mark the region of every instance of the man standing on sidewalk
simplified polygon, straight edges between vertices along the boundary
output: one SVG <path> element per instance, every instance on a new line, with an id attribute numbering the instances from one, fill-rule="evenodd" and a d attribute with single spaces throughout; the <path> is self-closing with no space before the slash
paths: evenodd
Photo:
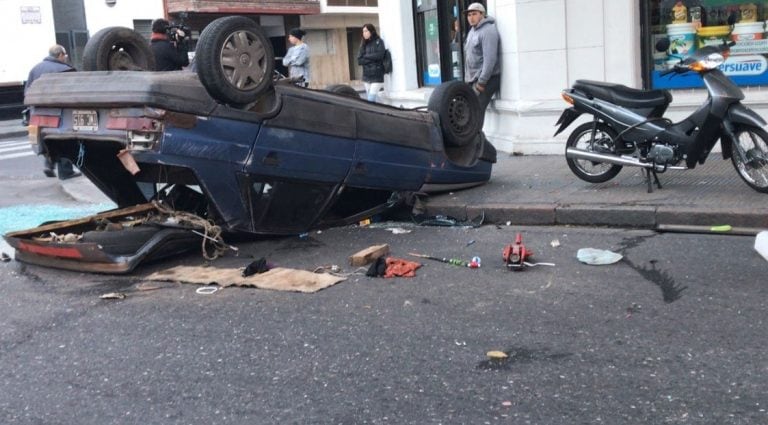
<path id="1" fill-rule="evenodd" d="M 464 47 L 465 57 L 465 71 L 464 75 L 465 81 L 473 86 L 480 102 L 481 109 L 484 113 L 492 97 L 500 88 L 500 75 L 501 71 L 500 58 L 501 54 L 500 43 L 500 37 L 493 17 L 486 15 L 485 7 L 480 3 L 471 3 L 465 12 L 470 28 Z"/>
<path id="2" fill-rule="evenodd" d="M 67 72 L 76 71 L 68 62 L 68 56 L 64 47 L 58 44 L 53 46 L 49 50 L 49 55 L 31 69 L 28 76 L 25 87 L 25 94 L 34 81 L 43 75 L 48 73 Z M 67 158 L 60 158 L 57 163 L 58 177 L 63 180 L 81 175 L 81 173 L 74 171 L 72 163 Z M 53 164 L 46 155 L 44 172 L 47 177 L 55 177 Z"/>

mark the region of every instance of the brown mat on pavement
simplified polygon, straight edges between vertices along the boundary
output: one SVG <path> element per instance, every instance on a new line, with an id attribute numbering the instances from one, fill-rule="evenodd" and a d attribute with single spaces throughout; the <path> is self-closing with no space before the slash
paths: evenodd
<path id="1" fill-rule="evenodd" d="M 257 274 L 246 277 L 242 277 L 242 269 L 232 268 L 223 268 L 195 266 L 178 266 L 155 272 L 144 279 L 159 281 L 172 281 L 207 285 L 216 284 L 222 287 L 233 286 L 245 286 L 284 291 L 291 291 L 307 293 L 315 292 L 333 285 L 346 279 L 342 277 L 323 273 L 313 273 L 309 271 L 285 268 L 275 268 L 261 274 Z"/>

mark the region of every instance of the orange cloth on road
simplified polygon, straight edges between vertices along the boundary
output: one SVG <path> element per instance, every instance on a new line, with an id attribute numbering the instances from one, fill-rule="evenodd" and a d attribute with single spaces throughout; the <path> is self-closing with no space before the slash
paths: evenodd
<path id="1" fill-rule="evenodd" d="M 384 275 L 385 278 L 398 277 L 414 277 L 416 269 L 422 266 L 420 263 L 410 261 L 393 257 L 388 257 L 386 260 L 386 271 Z"/>

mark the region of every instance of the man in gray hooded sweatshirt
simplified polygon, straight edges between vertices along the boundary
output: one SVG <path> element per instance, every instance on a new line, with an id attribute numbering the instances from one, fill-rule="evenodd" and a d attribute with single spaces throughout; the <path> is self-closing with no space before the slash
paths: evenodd
<path id="1" fill-rule="evenodd" d="M 465 81 L 472 85 L 478 97 L 482 111 L 484 112 L 494 94 L 499 91 L 501 67 L 500 60 L 500 37 L 493 17 L 486 15 L 485 7 L 480 3 L 471 3 L 465 12 L 471 28 L 467 36 L 464 47 L 465 55 Z"/>

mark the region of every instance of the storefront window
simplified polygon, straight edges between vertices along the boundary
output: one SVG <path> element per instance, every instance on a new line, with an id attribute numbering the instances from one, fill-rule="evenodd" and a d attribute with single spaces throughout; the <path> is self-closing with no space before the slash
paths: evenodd
<path id="1" fill-rule="evenodd" d="M 463 73 L 463 44 L 467 28 L 465 17 L 461 12 L 469 5 L 469 0 L 414 0 L 416 31 L 416 42 L 420 85 L 438 85 L 443 82 L 453 79 L 462 79 Z"/>
<path id="2" fill-rule="evenodd" d="M 720 68 L 738 85 L 768 85 L 768 39 L 765 26 L 768 15 L 768 1 L 708 0 L 648 0 L 644 3 L 648 26 L 645 49 L 646 55 L 646 74 L 652 88 L 681 88 L 704 87 L 701 79 L 696 73 L 659 75 L 659 74 L 703 46 L 731 41 L 737 42 L 731 49 L 731 55 Z M 654 46 L 658 40 L 667 37 L 670 41 L 670 48 L 664 52 L 657 52 Z M 729 16 L 733 16 L 735 24 L 731 27 L 728 23 Z"/>

